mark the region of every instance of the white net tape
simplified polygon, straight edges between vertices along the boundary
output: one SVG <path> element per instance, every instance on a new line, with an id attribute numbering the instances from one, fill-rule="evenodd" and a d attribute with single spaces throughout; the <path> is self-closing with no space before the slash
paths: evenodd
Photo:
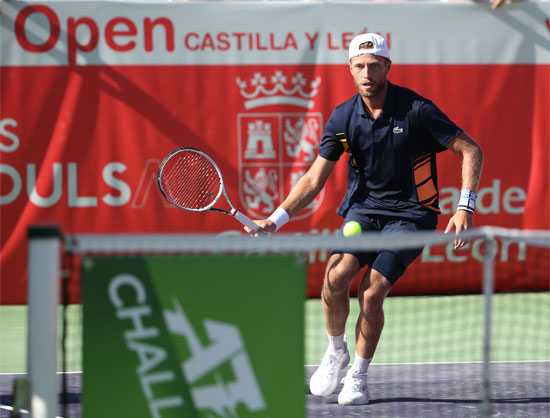
<path id="1" fill-rule="evenodd" d="M 314 235 L 279 233 L 272 235 L 253 238 L 244 234 L 238 235 L 203 234 L 155 234 L 147 235 L 121 234 L 103 235 L 89 234 L 67 235 L 66 240 L 67 249 L 75 253 L 127 253 L 199 253 L 204 252 L 227 253 L 266 252 L 300 253 L 312 251 L 352 249 L 365 250 L 416 248 L 428 245 L 445 244 L 459 238 L 470 239 L 484 237 L 489 240 L 500 238 L 526 242 L 529 245 L 539 247 L 550 247 L 550 231 L 530 231 L 489 227 L 484 227 L 456 235 L 439 232 L 418 232 L 393 235 L 382 235 L 375 233 L 366 233 L 359 236 L 345 237 L 341 235 Z"/>

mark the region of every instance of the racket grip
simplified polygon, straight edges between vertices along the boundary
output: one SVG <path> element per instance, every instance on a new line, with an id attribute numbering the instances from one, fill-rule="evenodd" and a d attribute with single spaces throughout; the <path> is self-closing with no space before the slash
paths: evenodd
<path id="1" fill-rule="evenodd" d="M 254 231 L 257 231 L 259 228 L 259 226 L 249 218 L 245 215 L 238 211 L 236 211 L 234 215 L 235 218 L 244 225 L 248 227 Z"/>

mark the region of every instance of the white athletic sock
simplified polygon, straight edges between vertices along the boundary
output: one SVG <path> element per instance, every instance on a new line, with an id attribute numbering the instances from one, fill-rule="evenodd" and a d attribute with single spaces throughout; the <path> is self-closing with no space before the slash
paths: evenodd
<path id="1" fill-rule="evenodd" d="M 345 347 L 345 333 L 340 334 L 342 335 L 336 336 L 331 336 L 331 335 L 327 333 L 329 342 L 329 346 L 333 351 L 336 350 L 344 349 Z"/>
<path id="2" fill-rule="evenodd" d="M 355 357 L 352 367 L 351 365 L 351 370 L 357 374 L 367 374 L 367 372 L 369 365 L 372 360 L 372 358 L 366 359 L 362 358 L 356 353 L 355 352 Z"/>

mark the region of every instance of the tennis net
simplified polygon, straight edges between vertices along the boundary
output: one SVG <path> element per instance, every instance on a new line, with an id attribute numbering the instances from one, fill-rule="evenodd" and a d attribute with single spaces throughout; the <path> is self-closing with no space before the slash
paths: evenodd
<path id="1" fill-rule="evenodd" d="M 383 416 L 543 416 L 549 413 L 550 369 L 550 298 L 548 292 L 550 278 L 549 231 L 522 231 L 488 227 L 462 234 L 471 244 L 462 252 L 452 249 L 453 236 L 437 233 L 419 233 L 390 236 L 364 234 L 358 237 L 277 234 L 269 237 L 194 235 L 68 235 L 52 251 L 66 255 L 58 269 L 65 272 L 63 283 L 65 306 L 59 341 L 54 342 L 64 372 L 55 384 L 60 387 L 62 416 L 94 415 L 103 408 L 92 404 L 143 400 L 151 416 L 168 416 L 189 403 L 188 416 L 326 416 L 354 416 L 360 414 Z M 384 303 L 386 323 L 368 375 L 371 404 L 351 407 L 338 406 L 337 391 L 329 398 L 316 398 L 309 392 L 307 382 L 321 360 L 327 343 L 322 306 L 317 289 L 322 280 L 315 265 L 334 249 L 388 250 L 424 247 L 423 253 L 409 268 Z M 194 370 L 189 358 L 196 358 L 198 347 L 209 348 L 219 335 L 228 335 L 230 328 L 221 326 L 238 320 L 246 321 L 239 325 L 241 342 L 226 358 L 213 350 L 201 360 L 205 364 L 215 355 L 221 356 L 216 368 L 202 370 L 198 359 Z M 130 297 L 128 293 L 155 295 L 156 303 L 137 306 L 133 312 L 114 309 L 111 319 L 103 314 L 115 305 L 111 281 L 114 277 L 129 288 L 121 299 Z M 152 344 L 128 337 L 129 333 L 154 333 L 152 325 L 143 318 L 145 310 L 160 310 L 158 334 L 167 330 L 183 338 L 167 340 L 168 350 L 159 349 L 160 340 Z M 170 395 L 168 370 L 155 362 L 162 357 L 176 357 L 172 365 L 182 371 L 183 396 Z M 356 299 L 358 278 L 349 290 L 352 296 L 346 331 L 350 353 L 354 353 L 355 322 L 360 312 Z M 107 388 L 129 369 L 138 379 L 130 385 L 125 374 L 125 394 L 108 395 L 95 388 Z M 108 361 L 119 338 L 128 353 Z M 43 320 L 44 307 L 29 311 L 29 322 Z M 131 281 L 145 271 L 150 280 L 145 286 Z M 42 371 L 29 369 L 31 383 L 37 374 L 51 374 L 51 369 Z M 44 345 L 44 333 L 28 343 Z M 300 373 L 283 370 L 301 363 Z M 248 381 L 247 393 L 235 382 Z M 29 265 L 44 258 L 31 254 Z M 288 379 L 280 387 L 273 383 L 278 379 Z M 28 329 L 51 327 L 42 323 Z M 261 340 L 276 348 L 270 349 L 257 341 Z M 212 281 L 197 279 L 203 276 L 213 277 Z M 58 409 L 57 397 L 50 408 Z M 51 305 L 60 303 L 52 295 Z M 81 395 L 82 379 L 87 383 Z M 273 409 L 272 401 L 283 405 Z M 301 391 L 296 398 L 287 394 Z M 115 329 L 110 325 L 118 317 Z"/>

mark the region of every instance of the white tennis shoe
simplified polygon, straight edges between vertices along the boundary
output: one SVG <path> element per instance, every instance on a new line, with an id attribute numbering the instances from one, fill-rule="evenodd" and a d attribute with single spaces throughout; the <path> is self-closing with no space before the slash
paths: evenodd
<path id="1" fill-rule="evenodd" d="M 312 394 L 316 396 L 327 397 L 331 395 L 335 390 L 338 383 L 338 375 L 339 371 L 345 368 L 349 364 L 350 358 L 349 352 L 346 344 L 344 349 L 334 350 L 328 347 L 324 355 L 321 364 L 311 377 L 310 382 L 310 390 Z"/>
<path id="2" fill-rule="evenodd" d="M 369 398 L 367 384 L 367 374 L 360 374 L 350 369 L 343 380 L 344 381 L 344 385 L 338 397 L 338 403 L 341 405 L 361 405 L 368 404 Z"/>

